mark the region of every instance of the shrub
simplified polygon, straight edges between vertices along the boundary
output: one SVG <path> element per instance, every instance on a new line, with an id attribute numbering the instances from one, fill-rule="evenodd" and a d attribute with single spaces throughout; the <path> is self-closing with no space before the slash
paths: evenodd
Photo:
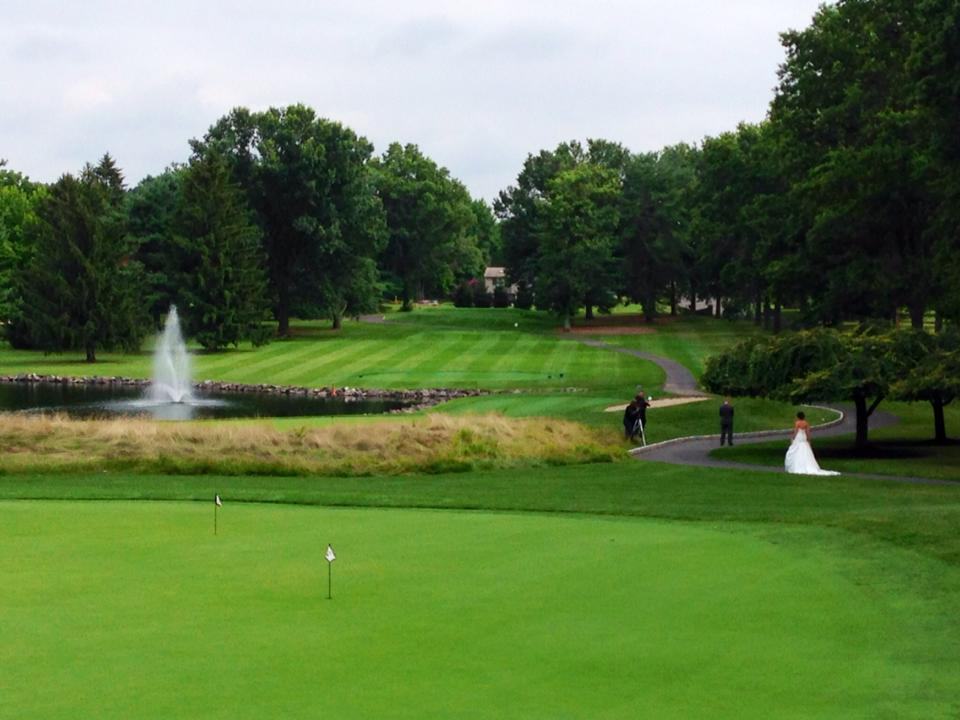
<path id="1" fill-rule="evenodd" d="M 493 297 L 493 306 L 497 308 L 506 308 L 510 306 L 510 297 L 505 287 L 498 286 L 494 288 Z"/>
<path id="2" fill-rule="evenodd" d="M 491 294 L 487 292 L 486 288 L 482 282 L 477 282 L 474 286 L 473 303 L 474 307 L 481 308 L 489 308 L 492 304 L 492 298 Z"/>
<path id="3" fill-rule="evenodd" d="M 453 301 L 455 306 L 461 308 L 473 307 L 473 299 L 474 293 L 469 281 L 463 281 L 456 286 L 453 296 Z"/>
<path id="4" fill-rule="evenodd" d="M 524 284 L 520 284 L 517 294 L 514 300 L 514 307 L 518 309 L 528 310 L 532 308 L 534 303 L 534 295 L 532 290 L 533 289 Z"/>

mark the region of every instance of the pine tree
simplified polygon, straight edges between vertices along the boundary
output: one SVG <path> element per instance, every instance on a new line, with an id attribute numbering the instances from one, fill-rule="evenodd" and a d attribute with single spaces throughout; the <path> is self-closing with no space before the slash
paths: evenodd
<path id="1" fill-rule="evenodd" d="M 119 186 L 105 182 L 96 169 L 88 166 L 78 179 L 66 174 L 51 187 L 48 195 L 38 206 L 34 257 L 17 278 L 22 295 L 22 322 L 33 345 L 46 351 L 84 350 L 88 362 L 95 362 L 97 349 L 138 349 L 145 332 L 144 315 L 139 293 L 141 269 L 132 261 L 122 213 L 122 177 Z"/>
<path id="2" fill-rule="evenodd" d="M 260 250 L 260 233 L 252 220 L 241 189 L 232 183 L 228 164 L 220 153 L 210 152 L 193 160 L 183 177 L 182 197 L 175 222 L 175 286 L 187 334 L 209 350 L 215 350 L 247 340 L 260 344 L 266 341 L 268 331 L 261 323 L 269 317 L 264 260 Z"/>

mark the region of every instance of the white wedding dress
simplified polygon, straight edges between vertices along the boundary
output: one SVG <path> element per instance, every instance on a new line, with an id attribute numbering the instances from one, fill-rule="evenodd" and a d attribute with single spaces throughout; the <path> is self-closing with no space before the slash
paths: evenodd
<path id="1" fill-rule="evenodd" d="M 821 469 L 814 455 L 805 431 L 801 428 L 796 434 L 787 451 L 785 458 L 785 469 L 787 473 L 813 475 L 839 475 L 839 472 Z"/>

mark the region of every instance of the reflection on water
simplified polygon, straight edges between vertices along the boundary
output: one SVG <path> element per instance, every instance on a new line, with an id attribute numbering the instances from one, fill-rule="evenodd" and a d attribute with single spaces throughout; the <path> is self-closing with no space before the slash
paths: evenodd
<path id="1" fill-rule="evenodd" d="M 193 395 L 189 402 L 174 403 L 149 399 L 142 388 L 104 385 L 69 385 L 38 383 L 0 383 L 0 412 L 61 413 L 78 418 L 133 416 L 146 416 L 162 420 L 180 420 L 255 417 L 287 417 L 362 414 L 377 414 L 404 407 L 403 402 L 380 400 L 360 400 L 348 402 L 343 400 L 313 397 L 246 393 Z"/>

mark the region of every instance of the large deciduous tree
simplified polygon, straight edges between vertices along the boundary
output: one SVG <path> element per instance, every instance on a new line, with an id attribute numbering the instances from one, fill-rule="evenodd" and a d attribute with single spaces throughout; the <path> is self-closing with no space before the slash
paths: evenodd
<path id="1" fill-rule="evenodd" d="M 810 295 L 816 318 L 832 323 L 845 317 L 892 317 L 900 306 L 908 307 L 913 327 L 922 327 L 924 312 L 933 303 L 933 235 L 926 230 L 932 202 L 925 118 L 917 111 L 915 85 L 908 69 L 914 46 L 924 35 L 913 0 L 845 0 L 822 6 L 807 29 L 782 35 L 788 56 L 780 72 L 780 81 L 771 116 L 791 148 L 787 154 L 793 164 L 794 198 L 807 217 L 806 241 L 814 263 Z"/>
<path id="2" fill-rule="evenodd" d="M 31 230 L 36 221 L 36 207 L 46 194 L 46 187 L 33 183 L 20 173 L 6 169 L 4 161 L 0 160 L 0 322 L 6 329 L 8 338 L 16 344 L 23 329 L 12 322 L 19 314 L 19 294 L 15 282 L 17 274 L 29 261 L 32 255 Z"/>
<path id="3" fill-rule="evenodd" d="M 509 280 L 520 285 L 522 295 L 536 285 L 541 272 L 542 242 L 546 237 L 544 233 L 545 221 L 541 215 L 550 191 L 550 184 L 562 173 L 586 164 L 601 167 L 621 181 L 630 157 L 629 151 L 618 143 L 600 139 L 588 139 L 586 146 L 576 141 L 560 143 L 553 151 L 544 150 L 537 154 L 528 156 L 517 179 L 517 183 L 500 192 L 493 206 L 499 220 L 505 261 Z M 605 311 L 612 306 L 619 286 L 615 273 L 608 272 L 596 274 L 582 289 L 585 295 L 576 301 L 576 307 L 585 307 L 587 319 L 591 317 L 595 306 Z M 544 299 L 543 306 L 553 306 L 553 301 Z"/>
<path id="4" fill-rule="evenodd" d="M 538 201 L 538 255 L 535 287 L 538 307 L 550 309 L 562 315 L 565 331 L 570 329 L 572 315 L 595 295 L 590 295 L 597 288 L 613 287 L 615 268 L 614 253 L 618 223 L 618 202 L 620 191 L 620 178 L 612 170 L 588 162 L 561 172 L 548 183 L 546 195 Z"/>
<path id="5" fill-rule="evenodd" d="M 619 204 L 620 255 L 622 259 L 624 295 L 642 304 L 646 320 L 652 320 L 660 297 L 669 294 L 672 315 L 676 313 L 678 291 L 687 281 L 685 260 L 690 248 L 690 197 L 695 180 L 695 151 L 685 144 L 666 148 L 662 152 L 633 155 L 625 164 L 622 191 Z"/>
<path id="6" fill-rule="evenodd" d="M 751 339 L 709 359 L 703 378 L 704 387 L 716 393 L 771 397 L 795 402 L 828 401 L 853 401 L 856 414 L 856 443 L 859 448 L 868 443 L 869 418 L 883 399 L 889 394 L 891 385 L 903 369 L 903 359 L 894 354 L 895 340 L 890 334 L 880 334 L 867 330 L 855 333 L 846 333 L 824 328 L 779 337 Z"/>
<path id="7" fill-rule="evenodd" d="M 343 313 L 368 308 L 376 301 L 374 260 L 382 247 L 385 235 L 382 211 L 369 169 L 373 148 L 369 142 L 339 123 L 317 117 L 313 110 L 301 104 L 254 113 L 239 107 L 216 123 L 201 141 L 192 141 L 195 156 L 201 156 L 212 150 L 224 153 L 230 162 L 234 180 L 247 191 L 248 200 L 262 229 L 274 312 L 280 336 L 288 334 L 290 318 L 295 311 L 324 313 L 338 325 Z"/>
<path id="8" fill-rule="evenodd" d="M 423 154 L 416 145 L 393 143 L 375 163 L 377 190 L 385 212 L 389 239 L 382 255 L 383 267 L 399 281 L 404 309 L 410 309 L 414 300 L 423 297 L 426 292 L 447 293 L 452 289 L 456 281 L 475 276 L 482 271 L 485 259 L 477 243 L 478 214 L 465 187 L 450 176 L 448 171 Z"/>

